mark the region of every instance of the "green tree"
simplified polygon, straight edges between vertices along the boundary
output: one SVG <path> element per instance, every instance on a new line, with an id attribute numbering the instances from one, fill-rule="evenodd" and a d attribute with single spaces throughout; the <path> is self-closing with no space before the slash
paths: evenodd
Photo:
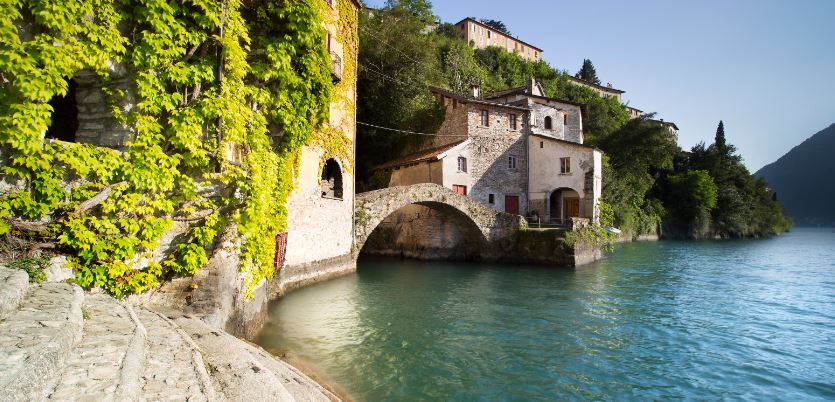
<path id="1" fill-rule="evenodd" d="M 481 19 L 480 22 L 488 26 L 509 36 L 512 35 L 506 26 L 502 21 L 489 19 Z"/>
<path id="2" fill-rule="evenodd" d="M 722 120 L 720 120 L 717 129 L 715 137 L 715 141 L 714 143 L 717 149 L 721 154 L 727 152 L 727 142 L 725 136 L 724 125 Z"/>
<path id="3" fill-rule="evenodd" d="M 372 16 L 362 13 L 360 20 L 360 41 L 358 87 L 358 121 L 384 127 L 430 133 L 436 131 L 443 118 L 444 109 L 439 106 L 429 90 L 429 86 L 441 84 L 443 80 L 439 66 L 435 41 L 440 36 L 421 34 L 426 24 L 409 9 L 400 6 L 405 2 L 398 2 L 392 9 Z M 372 168 L 399 155 L 411 147 L 423 141 L 425 137 L 409 136 L 395 132 L 359 125 L 357 132 L 357 181 L 368 181 Z M 413 6 L 426 5 L 430 2 L 409 2 Z"/>
<path id="4" fill-rule="evenodd" d="M 421 22 L 426 23 L 435 23 L 436 18 L 433 12 L 431 0 L 386 0 L 386 8 L 391 9 L 401 9 L 410 13 Z"/>
<path id="5" fill-rule="evenodd" d="M 590 59 L 584 59 L 583 64 L 581 68 L 578 73 L 580 79 L 600 85 L 600 81 L 598 77 L 594 66 Z"/>

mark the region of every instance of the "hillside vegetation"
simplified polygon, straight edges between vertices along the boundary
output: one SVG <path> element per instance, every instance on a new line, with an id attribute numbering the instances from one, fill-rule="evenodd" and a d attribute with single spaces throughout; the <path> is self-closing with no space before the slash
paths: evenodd
<path id="1" fill-rule="evenodd" d="M 773 163 L 762 168 L 755 175 L 763 178 L 775 192 L 778 199 L 785 206 L 786 212 L 798 225 L 823 226 L 835 226 L 835 176 L 831 173 L 835 171 L 835 161 L 832 157 L 832 153 L 835 148 L 835 123 L 804 141 Z"/>
<path id="2" fill-rule="evenodd" d="M 444 110 L 429 93 L 429 86 L 443 87 L 459 93 L 466 93 L 472 85 L 479 85 L 484 93 L 523 86 L 533 77 L 541 83 L 547 96 L 585 104 L 583 126 L 587 144 L 605 151 L 603 208 L 614 212 L 614 225 L 636 235 L 653 231 L 663 220 L 668 236 L 694 238 L 759 236 L 785 231 L 791 226 L 762 180 L 755 179 L 745 168 L 733 145 L 726 144 L 723 131 L 718 144 L 700 144 L 689 151 L 682 151 L 665 127 L 644 118 L 630 120 L 628 110 L 616 99 L 602 97 L 590 89 L 571 84 L 566 71 L 559 70 L 544 62 L 530 62 L 501 48 L 475 49 L 460 39 L 458 29 L 445 22 L 428 34 L 427 25 L 434 19 L 429 1 L 389 0 L 385 10 L 363 15 L 360 21 L 360 58 L 358 120 L 363 123 L 423 133 L 433 133 L 442 122 Z M 372 188 L 386 185 L 386 176 L 372 175 L 373 167 L 413 150 L 429 137 L 403 134 L 359 125 L 357 144 L 357 188 Z M 593 69 L 589 61 L 583 70 Z"/>

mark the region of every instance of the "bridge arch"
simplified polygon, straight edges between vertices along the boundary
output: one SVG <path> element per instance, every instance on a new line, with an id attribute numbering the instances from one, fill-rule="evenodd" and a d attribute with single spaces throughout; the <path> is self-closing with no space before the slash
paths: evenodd
<path id="1" fill-rule="evenodd" d="M 413 204 L 425 206 L 436 210 L 448 212 L 461 217 L 473 231 L 480 233 L 484 242 L 490 244 L 513 235 L 518 231 L 522 221 L 520 216 L 503 213 L 484 206 L 465 196 L 456 193 L 440 185 L 429 183 L 424 183 L 408 186 L 399 186 L 358 194 L 355 199 L 354 252 L 359 253 L 374 230 L 384 219 L 400 209 Z"/>

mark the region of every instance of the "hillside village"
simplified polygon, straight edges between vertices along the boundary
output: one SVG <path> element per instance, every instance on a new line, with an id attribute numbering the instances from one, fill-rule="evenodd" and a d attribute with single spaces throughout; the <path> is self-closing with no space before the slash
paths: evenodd
<path id="1" fill-rule="evenodd" d="M 469 93 L 457 93 L 448 89 L 433 87 L 428 90 L 444 108 L 444 119 L 434 137 L 413 153 L 377 166 L 374 170 L 387 172 L 390 177 L 389 186 L 400 186 L 421 183 L 436 183 L 500 211 L 528 216 L 534 225 L 569 226 L 572 217 L 597 222 L 599 217 L 598 205 L 602 194 L 602 151 L 584 144 L 583 122 L 588 109 L 586 104 L 546 96 L 541 84 L 533 77 L 523 86 L 484 94 L 477 84 L 470 85 Z M 468 17 L 453 25 L 460 33 L 461 39 L 476 49 L 500 48 L 531 62 L 541 62 L 544 50 L 509 35 L 474 18 Z M 571 84 L 590 89 L 603 98 L 612 98 L 620 102 L 625 91 L 613 88 L 612 83 L 605 86 L 584 79 L 578 74 L 565 76 Z M 677 138 L 678 127 L 673 123 L 660 120 L 648 120 L 665 127 L 673 138 Z M 642 118 L 642 110 L 627 106 L 631 118 Z"/>

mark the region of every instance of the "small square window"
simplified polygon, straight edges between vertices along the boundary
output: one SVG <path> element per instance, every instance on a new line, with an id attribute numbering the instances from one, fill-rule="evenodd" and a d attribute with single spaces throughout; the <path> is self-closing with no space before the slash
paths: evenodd
<path id="1" fill-rule="evenodd" d="M 568 157 L 563 157 L 565 158 L 560 158 L 561 174 L 567 174 L 571 173 L 570 158 Z"/>

